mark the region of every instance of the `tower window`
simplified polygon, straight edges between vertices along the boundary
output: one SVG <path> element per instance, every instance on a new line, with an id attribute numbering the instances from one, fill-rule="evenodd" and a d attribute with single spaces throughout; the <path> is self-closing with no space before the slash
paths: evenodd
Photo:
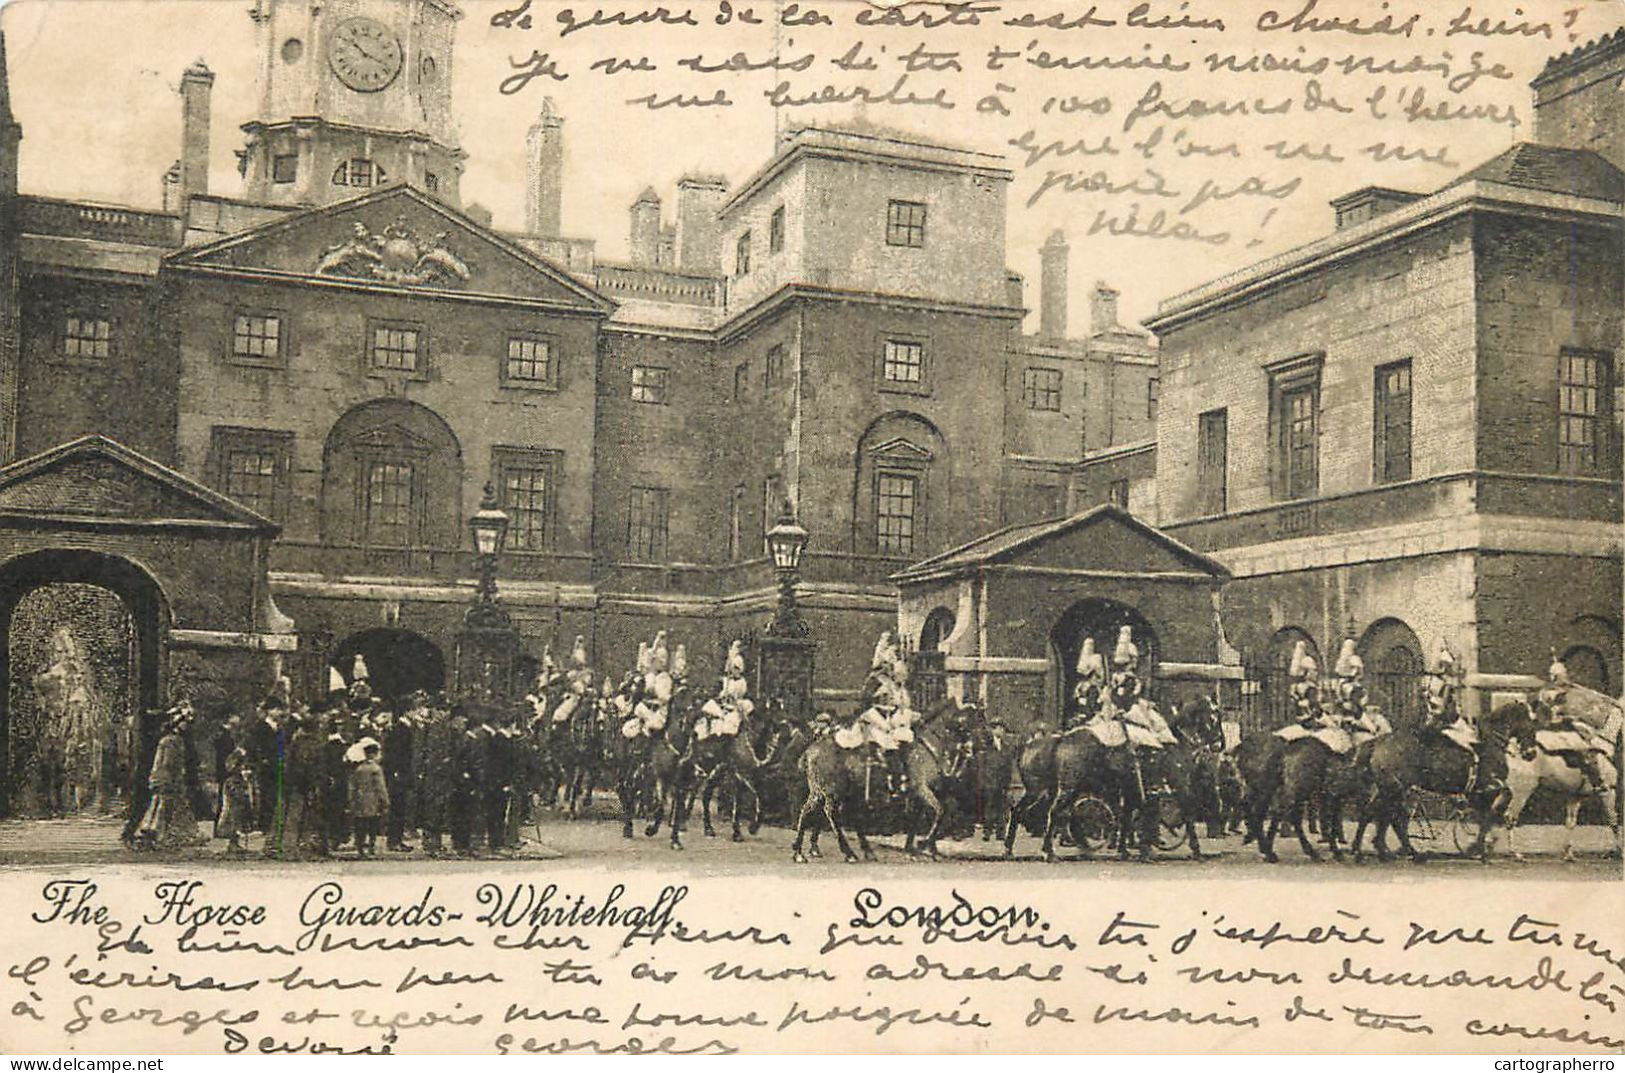
<path id="1" fill-rule="evenodd" d="M 430 194 L 438 193 L 440 185 L 439 177 L 436 173 L 430 172 L 426 172 L 425 177 L 425 188 Z"/>
<path id="2" fill-rule="evenodd" d="M 888 203 L 886 241 L 887 245 L 920 248 L 925 245 L 926 205 L 914 202 L 894 200 Z"/>
<path id="3" fill-rule="evenodd" d="M 386 180 L 386 171 L 368 158 L 355 158 L 340 164 L 333 174 L 332 181 L 334 185 L 367 188 L 384 184 Z"/>
<path id="4" fill-rule="evenodd" d="M 1565 351 L 1560 355 L 1559 378 L 1559 470 L 1564 473 L 1597 474 L 1604 472 L 1609 457 L 1605 416 L 1611 408 L 1610 360 L 1605 354 Z"/>
<path id="5" fill-rule="evenodd" d="M 769 253 L 779 253 L 784 249 L 786 216 L 786 208 L 781 205 L 774 210 L 770 217 L 769 226 Z"/>
<path id="6" fill-rule="evenodd" d="M 747 230 L 740 235 L 736 242 L 736 251 L 735 276 L 744 276 L 750 273 L 751 267 L 750 257 L 751 253 L 751 232 Z"/>
<path id="7" fill-rule="evenodd" d="M 296 183 L 298 170 L 298 158 L 296 154 L 279 154 L 274 157 L 272 163 L 272 182 L 280 184 Z"/>

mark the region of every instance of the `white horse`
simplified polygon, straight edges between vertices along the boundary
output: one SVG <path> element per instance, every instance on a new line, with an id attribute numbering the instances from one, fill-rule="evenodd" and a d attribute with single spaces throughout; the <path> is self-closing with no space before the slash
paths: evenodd
<path id="1" fill-rule="evenodd" d="M 1599 799 L 1607 823 L 1614 833 L 1615 857 L 1625 854 L 1625 841 L 1622 837 L 1620 808 L 1622 744 L 1622 715 L 1617 703 L 1592 691 L 1573 686 L 1571 714 L 1594 727 L 1600 740 L 1612 743 L 1612 756 L 1602 752 L 1594 753 L 1594 767 L 1600 777 L 1600 786 L 1561 753 L 1536 744 L 1532 754 L 1526 755 L 1517 741 L 1509 742 L 1507 782 L 1510 798 L 1504 813 L 1507 847 L 1515 859 L 1523 859 L 1515 844 L 1515 830 L 1522 811 L 1538 787 L 1556 794 L 1565 804 L 1565 826 L 1564 861 L 1575 860 L 1573 841 L 1579 811 L 1588 799 Z"/>

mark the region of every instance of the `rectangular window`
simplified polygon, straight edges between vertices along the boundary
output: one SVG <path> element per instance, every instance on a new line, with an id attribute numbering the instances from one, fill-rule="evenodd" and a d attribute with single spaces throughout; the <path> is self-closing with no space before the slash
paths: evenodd
<path id="1" fill-rule="evenodd" d="M 214 487 L 223 494 L 272 521 L 283 521 L 288 495 L 289 475 L 293 434 L 289 432 L 218 426 L 212 430 L 209 464 Z"/>
<path id="2" fill-rule="evenodd" d="M 371 461 L 368 465 L 364 525 L 365 541 L 369 546 L 406 547 L 413 544 L 415 499 L 415 468 L 411 462 L 391 459 Z"/>
<path id="3" fill-rule="evenodd" d="M 1583 475 L 1602 473 L 1608 457 L 1606 415 L 1609 409 L 1611 363 L 1607 355 L 1565 351 L 1560 355 L 1558 460 L 1560 472 Z"/>
<path id="4" fill-rule="evenodd" d="M 234 319 L 231 354 L 234 360 L 245 364 L 268 365 L 281 364 L 284 356 L 283 341 L 283 323 L 279 315 L 269 313 L 244 311 L 237 314 Z"/>
<path id="5" fill-rule="evenodd" d="M 552 386 L 554 380 L 554 364 L 551 352 L 551 344 L 548 339 L 533 336 L 517 335 L 508 337 L 506 357 L 503 368 L 503 381 L 505 385 L 528 387 Z"/>
<path id="6" fill-rule="evenodd" d="M 750 272 L 751 240 L 751 232 L 747 230 L 738 237 L 736 244 L 736 262 L 734 275 L 738 277 L 746 275 Z"/>
<path id="7" fill-rule="evenodd" d="M 279 184 L 291 184 L 297 180 L 298 166 L 298 159 L 297 154 L 280 154 L 273 157 L 272 168 L 272 182 Z"/>
<path id="8" fill-rule="evenodd" d="M 920 248 L 925 245 L 926 206 L 922 203 L 894 200 L 888 203 L 886 241 L 888 245 L 905 247 Z"/>
<path id="9" fill-rule="evenodd" d="M 1202 413 L 1198 419 L 1197 486 L 1198 512 L 1203 515 L 1222 514 L 1227 508 L 1227 410 L 1220 409 Z"/>
<path id="10" fill-rule="evenodd" d="M 778 206 L 770 216 L 769 229 L 769 247 L 770 253 L 778 253 L 783 251 L 785 239 L 785 233 L 786 211 L 784 206 Z"/>
<path id="11" fill-rule="evenodd" d="M 549 546 L 551 535 L 553 477 L 551 465 L 516 457 L 499 461 L 502 509 L 509 515 L 510 521 L 506 546 L 517 551 L 543 551 Z"/>
<path id="12" fill-rule="evenodd" d="M 923 344 L 913 341 L 888 339 L 884 344 L 883 379 L 890 383 L 918 386 L 923 382 Z"/>
<path id="13" fill-rule="evenodd" d="M 628 528 L 628 555 L 634 562 L 664 562 L 667 552 L 668 517 L 667 512 L 667 488 L 632 487 L 630 497 Z"/>
<path id="14" fill-rule="evenodd" d="M 732 400 L 736 403 L 742 403 L 746 401 L 748 396 L 749 370 L 749 363 L 742 363 L 735 368 Z"/>
<path id="15" fill-rule="evenodd" d="M 425 173 L 425 185 L 427 192 L 434 194 L 438 193 L 440 184 L 439 177 L 436 173 L 430 172 Z"/>
<path id="16" fill-rule="evenodd" d="M 372 327 L 369 363 L 373 370 L 415 373 L 421 372 L 422 330 L 414 325 L 374 323 Z"/>
<path id="17" fill-rule="evenodd" d="M 631 369 L 631 396 L 634 401 L 651 404 L 666 404 L 668 396 L 668 369 L 661 367 L 644 366 L 638 365 Z"/>
<path id="18" fill-rule="evenodd" d="M 1160 393 L 1160 378 L 1152 377 L 1147 380 L 1146 393 L 1146 413 L 1147 419 L 1154 422 L 1157 418 Z"/>
<path id="19" fill-rule="evenodd" d="M 747 495 L 747 487 L 739 484 L 733 490 L 730 502 L 728 557 L 730 561 L 737 561 L 743 555 L 743 511 Z"/>
<path id="20" fill-rule="evenodd" d="M 1374 387 L 1373 478 L 1378 483 L 1409 480 L 1412 472 L 1412 363 L 1407 360 L 1379 367 L 1375 371 Z"/>
<path id="21" fill-rule="evenodd" d="M 1028 409 L 1038 411 L 1059 411 L 1061 407 L 1062 370 L 1035 367 L 1031 367 L 1024 370 L 1023 383 L 1023 398 Z"/>
<path id="22" fill-rule="evenodd" d="M 62 353 L 68 357 L 104 359 L 111 356 L 111 321 L 103 317 L 70 314 L 65 318 L 62 339 Z"/>
<path id="23" fill-rule="evenodd" d="M 918 478 L 907 474 L 882 472 L 877 475 L 876 496 L 876 542 L 878 553 L 885 555 L 912 555 L 914 550 L 917 506 Z"/>
<path id="24" fill-rule="evenodd" d="M 1126 478 L 1112 481 L 1108 487 L 1108 501 L 1113 505 L 1124 510 L 1128 510 L 1130 481 Z"/>
<path id="25" fill-rule="evenodd" d="M 1313 496 L 1318 490 L 1319 406 L 1321 375 L 1321 359 L 1317 356 L 1294 361 L 1273 371 L 1271 385 L 1271 416 L 1273 443 L 1273 490 L 1277 499 L 1290 500 Z"/>
<path id="26" fill-rule="evenodd" d="M 784 345 L 775 345 L 768 350 L 766 357 L 764 380 L 767 386 L 772 386 L 782 383 L 784 378 L 785 350 Z"/>

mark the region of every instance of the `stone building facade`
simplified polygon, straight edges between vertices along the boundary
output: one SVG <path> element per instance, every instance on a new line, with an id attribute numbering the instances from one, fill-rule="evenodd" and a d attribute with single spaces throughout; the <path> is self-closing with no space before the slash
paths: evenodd
<path id="1" fill-rule="evenodd" d="M 311 690 L 362 651 L 384 693 L 444 683 L 474 575 L 466 522 L 491 482 L 514 521 L 499 581 L 531 659 L 586 635 L 596 664 L 618 671 L 658 628 L 687 645 L 697 680 L 712 675 L 730 638 L 765 628 L 775 595 L 762 535 L 788 499 L 811 532 L 800 599 L 818 644 L 816 687 L 831 702 L 856 692 L 878 631 L 896 622 L 897 570 L 1004 525 L 1068 513 L 1104 494 L 1073 475 L 1085 457 L 1148 439 L 1155 424 L 1157 351 L 1148 335 L 1118 324 L 1111 288 L 1098 285 L 1087 335 L 1068 333 L 1065 238 L 1046 248 L 1039 332 L 1024 336 L 1022 282 L 1004 266 L 1008 171 L 1002 158 L 868 128 L 790 131 L 752 176 L 674 175 L 675 209 L 668 214 L 653 186 L 628 210 L 629 260 L 600 259 L 593 238 L 558 234 L 567 119 L 545 104 L 528 139 L 525 226 L 501 229 L 481 206 L 461 202 L 461 175 L 479 160 L 462 146 L 449 93 L 458 8 L 445 0 L 256 1 L 260 88 L 237 155 L 244 186 L 234 194 L 209 190 L 211 93 L 217 77 L 201 60 L 182 74 L 180 160 L 162 179 L 160 211 L 22 195 L 16 188 L 20 134 L 0 76 L 0 390 L 7 460 L 27 458 L 81 435 L 100 434 L 226 496 L 281 529 L 268 554 L 268 588 L 300 637 L 284 664 Z"/>
<path id="2" fill-rule="evenodd" d="M 1625 316 L 1625 176 L 1618 123 L 1624 32 L 1553 60 L 1536 81 L 1535 142 L 1519 144 L 1428 196 L 1372 188 L 1336 200 L 1338 229 L 1329 236 L 1165 301 L 1148 324 L 1160 338 L 1163 387 L 1156 454 L 1157 516 L 1170 534 L 1224 562 L 1235 577 L 1224 593 L 1225 622 L 1261 697 L 1254 716 L 1264 723 L 1284 720 L 1284 667 L 1296 642 L 1305 640 L 1326 666 L 1346 637 L 1356 639 L 1382 702 L 1403 721 L 1419 714 L 1417 674 L 1447 645 L 1464 668 L 1474 702 L 1542 675 L 1555 652 L 1584 683 L 1616 693 L 1621 685 L 1621 397 L 1616 387 Z"/>

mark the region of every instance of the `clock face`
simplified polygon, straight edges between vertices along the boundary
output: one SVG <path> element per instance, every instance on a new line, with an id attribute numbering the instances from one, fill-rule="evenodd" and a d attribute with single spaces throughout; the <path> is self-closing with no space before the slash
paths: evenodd
<path id="1" fill-rule="evenodd" d="M 336 76 L 347 86 L 359 92 L 376 92 L 389 86 L 399 74 L 403 63 L 403 53 L 399 40 L 389 28 L 373 19 L 358 16 L 343 22 L 333 31 L 328 50 L 330 64 Z"/>

